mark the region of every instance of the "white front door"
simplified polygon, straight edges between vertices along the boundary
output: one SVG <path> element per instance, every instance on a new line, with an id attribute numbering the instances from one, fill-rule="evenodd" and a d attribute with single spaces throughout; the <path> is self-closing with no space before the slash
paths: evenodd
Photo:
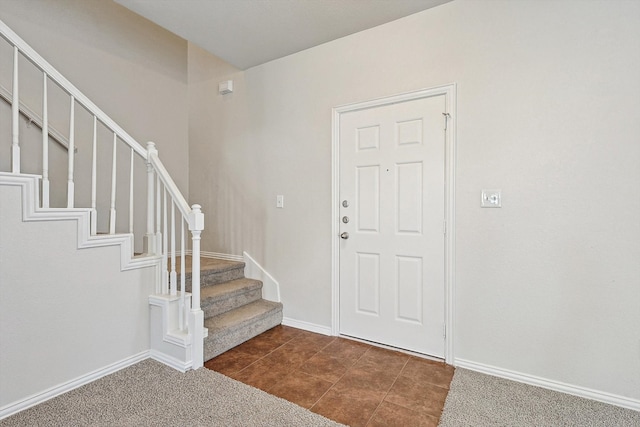
<path id="1" fill-rule="evenodd" d="M 445 95 L 439 95 L 341 113 L 339 125 L 339 161 L 340 233 L 339 330 L 342 334 L 438 357 L 444 357 L 445 281 L 445 144 L 446 110 Z"/>

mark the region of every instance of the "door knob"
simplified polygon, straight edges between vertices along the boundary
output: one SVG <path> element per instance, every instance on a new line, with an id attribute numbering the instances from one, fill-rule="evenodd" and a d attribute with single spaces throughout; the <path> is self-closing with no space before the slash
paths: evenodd
<path id="1" fill-rule="evenodd" d="M 347 239 L 349 238 L 349 234 L 348 232 L 345 232 L 341 233 L 340 237 L 343 239 Z"/>

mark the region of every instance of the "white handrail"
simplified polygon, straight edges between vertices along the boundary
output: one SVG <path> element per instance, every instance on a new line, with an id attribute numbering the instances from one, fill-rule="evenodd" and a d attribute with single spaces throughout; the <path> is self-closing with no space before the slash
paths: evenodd
<path id="1" fill-rule="evenodd" d="M 184 217 L 188 218 L 192 210 L 184 198 L 184 197 L 160 160 L 158 156 L 158 153 L 154 142 L 148 142 L 147 145 L 148 157 L 148 161 L 158 173 L 158 176 L 165 187 L 176 204 L 178 208 Z"/>
<path id="2" fill-rule="evenodd" d="M 0 35 L 19 51 L 26 58 L 38 68 L 47 74 L 51 80 L 55 82 L 66 92 L 71 96 L 91 114 L 95 115 L 106 127 L 117 133 L 119 138 L 131 147 L 142 157 L 146 159 L 147 155 L 146 150 L 132 137 L 105 113 L 99 108 L 69 81 L 13 31 L 0 19 Z"/>

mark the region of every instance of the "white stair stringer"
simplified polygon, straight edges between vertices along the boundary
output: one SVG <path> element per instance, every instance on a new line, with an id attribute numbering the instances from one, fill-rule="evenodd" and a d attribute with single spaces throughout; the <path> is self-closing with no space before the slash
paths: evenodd
<path id="1" fill-rule="evenodd" d="M 37 221 L 77 220 L 77 249 L 120 245 L 120 251 L 121 271 L 153 266 L 160 267 L 161 256 L 133 257 L 133 244 L 134 236 L 130 233 L 126 233 L 110 235 L 90 235 L 90 208 L 38 208 L 40 198 L 39 191 L 40 175 L 19 174 L 0 172 L 0 185 L 17 186 L 22 187 L 22 218 L 24 222 Z"/>

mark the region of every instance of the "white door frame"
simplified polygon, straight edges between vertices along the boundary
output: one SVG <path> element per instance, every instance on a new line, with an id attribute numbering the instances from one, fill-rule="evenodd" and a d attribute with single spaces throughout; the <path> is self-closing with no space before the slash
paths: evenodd
<path id="1" fill-rule="evenodd" d="M 340 309 L 339 293 L 340 277 L 340 239 L 339 235 L 340 219 L 340 202 L 339 198 L 340 168 L 339 144 L 340 140 L 340 119 L 342 114 L 358 110 L 375 107 L 435 96 L 444 95 L 448 122 L 447 125 L 445 155 L 445 218 L 446 224 L 445 247 L 445 322 L 446 326 L 445 347 L 445 360 L 449 365 L 454 363 L 454 329 L 455 241 L 455 177 L 456 155 L 456 83 L 362 102 L 335 107 L 332 111 L 332 285 L 332 335 L 339 335 Z M 445 120 L 443 116 L 443 126 Z"/>

